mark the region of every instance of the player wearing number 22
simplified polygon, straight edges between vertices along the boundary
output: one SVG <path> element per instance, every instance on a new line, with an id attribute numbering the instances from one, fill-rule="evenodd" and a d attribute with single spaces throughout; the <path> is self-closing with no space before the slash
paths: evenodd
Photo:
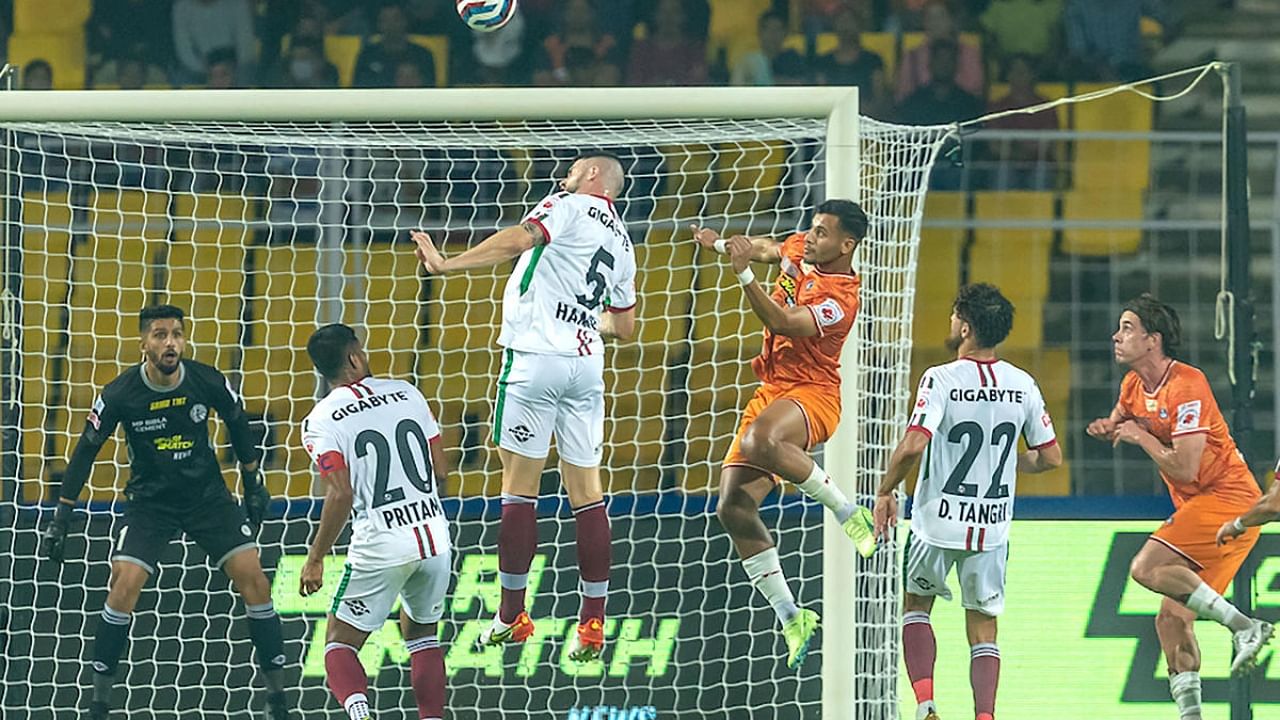
<path id="1" fill-rule="evenodd" d="M 997 357 L 996 348 L 1012 328 L 1014 306 L 992 285 L 979 284 L 962 287 L 954 302 L 947 348 L 957 354 L 957 360 L 924 371 L 906 432 L 892 456 L 878 490 L 874 513 L 877 534 L 888 540 L 898 512 L 894 491 L 916 460 L 923 455 L 916 486 L 910 532 L 905 549 L 903 635 L 904 658 L 917 701 L 917 720 L 937 720 L 932 688 L 937 646 L 929 619 L 935 597 L 952 598 L 946 582 L 952 567 L 956 567 L 971 650 L 971 679 L 977 720 L 993 720 L 1000 662 L 996 638 L 997 617 L 1003 611 L 1006 563 L 1017 473 L 1040 473 L 1060 466 L 1062 455 L 1039 388 L 1030 374 Z M 1016 453 L 1019 435 L 1029 449 Z"/>
<path id="2" fill-rule="evenodd" d="M 92 655 L 93 683 L 90 717 L 97 720 L 109 717 L 109 700 L 119 660 L 125 650 L 134 607 L 144 585 L 173 536 L 182 530 L 229 576 L 245 601 L 250 635 L 269 692 L 267 702 L 273 720 L 287 719 L 282 674 L 285 661 L 280 620 L 272 605 L 270 585 L 260 565 L 254 535 L 271 499 L 258 477 L 259 443 L 236 393 L 218 369 L 185 358 L 184 311 L 168 304 L 144 309 L 138 314 L 143 363 L 130 367 L 101 389 L 70 459 L 61 485 L 59 509 L 42 542 L 44 556 L 61 562 L 74 505 L 90 473 L 96 455 L 118 425 L 124 426 L 131 467 L 124 518 L 114 543 L 109 590 L 95 636 Z M 238 507 L 228 490 L 208 432 L 209 409 L 215 410 L 226 424 L 240 466 L 245 508 Z"/>
<path id="3" fill-rule="evenodd" d="M 1231 672 L 1246 672 L 1274 633 L 1271 624 L 1245 616 L 1221 596 L 1258 539 L 1259 529 L 1242 527 L 1231 542 L 1221 545 L 1216 539 L 1221 526 L 1248 511 L 1261 496 L 1257 483 L 1238 451 L 1203 372 L 1175 359 L 1181 337 L 1180 322 L 1173 308 L 1146 293 L 1126 304 L 1112 339 L 1116 361 L 1131 368 L 1122 381 L 1118 402 L 1109 416 L 1089 423 L 1088 435 L 1118 445 L 1123 442 L 1137 445 L 1155 461 L 1171 496 L 1176 511 L 1149 539 L 1131 562 L 1132 579 L 1164 597 L 1155 622 L 1157 633 L 1168 664 L 1171 692 L 1183 719 L 1201 718 L 1200 656 L 1193 626 L 1197 616 L 1217 622 L 1231 629 L 1236 653 Z"/>
<path id="4" fill-rule="evenodd" d="M 630 238 L 613 202 L 624 186 L 624 173 L 618 158 L 593 152 L 574 161 L 561 185 L 563 190 L 540 201 L 520 225 L 503 229 L 456 257 L 444 258 L 425 233 L 414 233 L 418 257 L 431 274 L 487 267 L 519 257 L 504 293 L 501 331 L 497 342 L 504 347 L 492 432 L 502 464 L 502 507 L 498 543 L 501 596 L 497 617 L 478 637 L 479 646 L 526 641 L 534 626 L 524 606 L 528 573 L 537 547 L 536 506 L 540 480 L 553 434 L 561 461 L 560 471 L 575 518 L 581 597 L 579 622 L 567 645 L 567 657 L 580 663 L 598 658 L 604 647 L 604 616 L 611 564 L 610 533 L 599 474 L 604 438 L 603 335 L 628 339 L 634 330 L 636 265 Z"/>
<path id="5" fill-rule="evenodd" d="M 366 354 L 352 329 L 339 323 L 319 328 L 307 342 L 308 355 L 331 388 L 304 419 L 302 440 L 327 487 L 320 522 L 301 573 L 300 592 L 304 597 L 319 590 L 323 582 L 323 561 L 354 510 L 353 529 L 345 571 L 334 593 L 327 630 L 325 664 L 329 686 L 352 720 L 370 718 L 366 674 L 357 655 L 370 633 L 380 629 L 399 596 L 401 625 L 411 665 L 411 684 L 420 719 L 438 720 L 444 716 L 445 670 L 437 632 L 450 576 L 451 541 L 448 524 L 435 489 L 447 476 L 438 426 L 422 394 L 409 382 L 371 377 Z"/>
<path id="6" fill-rule="evenodd" d="M 875 551 L 868 512 L 848 500 L 808 451 L 829 439 L 840 419 L 840 353 L 858 312 L 860 279 L 853 270 L 853 254 L 869 228 L 866 214 L 856 203 L 846 200 L 829 200 L 817 205 L 809 231 L 793 234 L 784 241 L 736 236 L 725 240 L 712 230 L 691 226 L 695 240 L 705 248 L 728 254 L 751 308 L 765 326 L 762 352 L 751 364 L 761 384 L 746 407 L 735 438 L 723 462 L 717 516 L 729 534 L 751 582 L 771 604 L 783 628 L 788 667 L 796 668 L 803 662 L 820 619 L 815 611 L 798 608 L 782 571 L 774 541 L 759 515 L 759 506 L 781 477 L 832 511 L 865 556 Z M 771 296 L 756 281 L 748 263 L 753 261 L 781 267 Z"/>

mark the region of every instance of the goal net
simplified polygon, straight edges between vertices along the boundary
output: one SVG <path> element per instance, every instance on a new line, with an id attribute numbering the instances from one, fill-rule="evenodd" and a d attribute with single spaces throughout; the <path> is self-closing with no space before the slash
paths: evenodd
<path id="1" fill-rule="evenodd" d="M 455 574 L 443 625 L 450 717 L 661 718 L 806 718 L 822 712 L 830 662 L 848 664 L 838 688 L 854 718 L 893 718 L 897 714 L 898 575 L 891 550 L 844 569 L 853 616 L 828 616 L 818 647 L 800 672 L 788 671 L 772 610 L 753 592 L 714 513 L 719 465 L 756 383 L 748 364 L 760 346 L 760 330 L 723 258 L 695 248 L 686 225 L 780 237 L 805 228 L 835 169 L 871 215 L 872 233 L 859 252 L 863 305 L 846 358 L 845 439 L 844 483 L 867 502 L 900 429 L 907 402 L 915 255 L 927 175 L 947 129 L 896 127 L 860 120 L 857 166 L 830 168 L 826 120 L 770 118 L 755 120 L 341 123 L 2 123 L 10 146 L 4 179 L 4 494 L 0 502 L 0 714 L 7 718 L 59 719 L 88 701 L 87 657 L 103 602 L 129 465 L 124 444 L 110 441 L 99 455 L 61 568 L 37 558 L 38 532 L 49 519 L 66 459 L 100 387 L 140 359 L 135 314 L 147 303 L 170 302 L 188 311 L 189 356 L 227 372 L 266 435 L 265 481 L 277 501 L 258 538 L 287 641 L 289 702 L 309 717 L 342 717 L 322 681 L 325 614 L 340 573 L 347 534 L 330 560 L 324 591 L 309 599 L 298 596 L 298 575 L 324 494 L 301 446 L 299 424 L 323 389 L 305 354 L 305 340 L 318 325 L 341 320 L 360 329 L 375 373 L 410 379 L 421 388 L 441 420 L 451 470 L 445 505 L 454 522 Z M 605 481 L 615 543 L 603 661 L 578 666 L 562 654 L 579 605 L 572 519 L 549 458 L 529 598 L 538 633 L 522 646 L 476 652 L 471 643 L 496 610 L 499 462 L 487 436 L 500 355 L 494 348 L 508 266 L 441 279 L 420 273 L 407 231 L 424 228 L 451 254 L 522 218 L 585 147 L 621 156 L 629 181 L 618 206 L 636 245 L 639 301 L 637 339 L 607 348 Z M 140 598 L 112 706 L 135 718 L 224 718 L 262 707 L 241 602 L 198 547 L 185 538 L 172 543 Z M 825 611 L 822 507 L 793 493 L 769 497 L 763 511 L 801 605 Z M 409 717 L 408 663 L 397 625 L 391 617 L 361 653 L 378 717 Z M 237 485 L 222 425 L 215 422 L 230 487 Z"/>

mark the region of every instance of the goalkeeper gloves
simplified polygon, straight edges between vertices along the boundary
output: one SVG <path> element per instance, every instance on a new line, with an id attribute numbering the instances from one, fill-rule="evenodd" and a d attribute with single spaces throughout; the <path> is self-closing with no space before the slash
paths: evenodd
<path id="1" fill-rule="evenodd" d="M 61 563 L 64 558 L 65 543 L 73 515 L 73 506 L 67 503 L 59 502 L 53 519 L 46 528 L 41 540 L 40 553 L 46 559 Z"/>
<path id="2" fill-rule="evenodd" d="M 257 530 L 261 525 L 265 517 L 271 501 L 270 493 L 260 481 L 257 470 L 246 470 L 241 466 L 242 485 L 244 490 L 242 502 L 245 513 L 251 525 Z"/>

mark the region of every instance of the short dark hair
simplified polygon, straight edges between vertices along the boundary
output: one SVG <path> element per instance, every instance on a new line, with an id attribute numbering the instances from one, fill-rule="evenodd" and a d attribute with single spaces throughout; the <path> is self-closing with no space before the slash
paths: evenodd
<path id="1" fill-rule="evenodd" d="M 314 332 L 307 342 L 307 352 L 317 370 L 329 381 L 338 376 L 353 346 L 358 342 L 358 338 L 352 328 L 342 323 L 335 323 L 321 327 Z"/>
<path id="2" fill-rule="evenodd" d="M 149 330 L 152 321 L 160 319 L 174 319 L 184 322 L 185 314 L 183 310 L 177 306 L 166 304 L 162 304 L 143 308 L 139 313 L 139 333 L 146 334 Z"/>
<path id="3" fill-rule="evenodd" d="M 788 18 L 783 14 L 773 10 L 769 10 L 759 15 L 757 26 L 759 28 L 763 28 L 765 24 L 772 20 L 776 20 L 785 26 L 788 24 Z"/>
<path id="4" fill-rule="evenodd" d="M 967 284 L 960 288 L 952 308 L 956 315 L 973 329 L 979 346 L 986 349 L 993 348 L 1006 339 L 1012 327 L 1015 309 L 1012 303 L 993 285 L 986 283 Z"/>
<path id="5" fill-rule="evenodd" d="M 863 209 L 853 201 L 841 199 L 830 199 L 819 204 L 815 210 L 815 214 L 831 214 L 838 218 L 841 229 L 860 241 L 866 236 L 869 226 L 869 220 Z"/>
<path id="6" fill-rule="evenodd" d="M 1177 356 L 1181 342 L 1181 327 L 1178 315 L 1172 306 L 1162 302 L 1150 293 L 1144 293 L 1124 304 L 1123 310 L 1135 313 L 1147 333 L 1157 333 L 1161 334 L 1162 350 L 1166 356 L 1173 358 Z"/>

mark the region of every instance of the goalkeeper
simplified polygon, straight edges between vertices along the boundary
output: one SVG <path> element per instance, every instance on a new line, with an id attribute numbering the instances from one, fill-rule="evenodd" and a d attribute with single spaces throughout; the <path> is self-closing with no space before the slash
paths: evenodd
<path id="1" fill-rule="evenodd" d="M 135 602 L 164 549 L 179 531 L 187 533 L 230 578 L 246 602 L 248 628 L 269 693 L 267 703 L 271 720 L 287 719 L 282 674 L 285 659 L 280 619 L 272 605 L 270 584 L 261 567 L 254 538 L 271 499 L 258 477 L 259 448 L 237 395 L 218 369 L 182 357 L 186 345 L 183 310 L 168 304 L 142 309 L 139 316 L 143 362 L 124 371 L 104 387 L 94 404 L 64 474 L 57 511 L 42 540 L 41 554 L 48 559 L 61 562 L 76 502 L 101 447 L 120 423 L 124 426 L 131 464 L 124 518 L 114 542 L 109 589 L 92 648 L 93 686 L 89 718 L 102 720 L 109 717 L 109 700 L 119 660 L 124 651 Z M 241 469 L 244 509 L 237 506 L 223 481 L 220 466 L 209 438 L 208 409 L 216 410 L 227 426 Z"/>

